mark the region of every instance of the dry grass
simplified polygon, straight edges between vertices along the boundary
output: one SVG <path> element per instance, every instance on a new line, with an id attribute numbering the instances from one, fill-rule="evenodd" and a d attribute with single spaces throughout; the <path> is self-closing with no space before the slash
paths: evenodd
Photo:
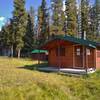
<path id="1" fill-rule="evenodd" d="M 82 76 L 78 77 L 61 75 L 56 73 L 47 73 L 41 72 L 34 70 L 32 70 L 32 67 L 37 67 L 37 62 L 29 60 L 30 59 L 14 59 L 4 58 L 0 58 L 0 100 L 99 100 L 100 98 L 100 71 L 97 72 L 92 75 L 88 76 Z"/>

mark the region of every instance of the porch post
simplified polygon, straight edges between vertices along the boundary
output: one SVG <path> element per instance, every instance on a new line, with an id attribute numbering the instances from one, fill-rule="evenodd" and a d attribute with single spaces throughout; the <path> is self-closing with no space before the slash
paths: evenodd
<path id="1" fill-rule="evenodd" d="M 85 57 L 84 53 L 85 55 L 84 47 L 83 45 L 83 55 L 82 53 L 83 57 L 82 60 L 83 58 L 83 69 L 85 66 Z"/>
<path id="2" fill-rule="evenodd" d="M 86 50 L 86 72 L 87 74 L 88 64 L 88 58 L 87 51 L 87 47 Z"/>
<path id="3" fill-rule="evenodd" d="M 94 49 L 94 67 L 96 70 L 96 49 Z"/>
<path id="4" fill-rule="evenodd" d="M 60 44 L 58 40 L 58 61 L 59 61 L 58 65 L 59 69 L 58 72 L 60 72 L 60 64 L 61 66 L 60 61 Z"/>
<path id="5" fill-rule="evenodd" d="M 73 44 L 73 69 L 75 66 L 75 48 Z"/>

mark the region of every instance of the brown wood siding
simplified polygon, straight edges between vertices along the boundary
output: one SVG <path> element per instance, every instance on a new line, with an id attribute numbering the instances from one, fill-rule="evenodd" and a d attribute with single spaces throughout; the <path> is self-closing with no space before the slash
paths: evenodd
<path id="1" fill-rule="evenodd" d="M 50 66 L 59 67 L 59 66 L 62 67 L 67 68 L 65 67 L 69 68 L 67 67 L 72 68 L 73 64 L 73 50 L 72 46 L 65 46 L 65 56 L 57 56 L 56 53 L 56 48 L 51 49 L 49 52 L 49 62 Z"/>
<path id="2" fill-rule="evenodd" d="M 89 47 L 90 51 L 90 55 L 87 55 L 87 60 L 88 66 L 87 64 L 88 68 L 90 68 L 95 67 L 95 63 L 94 54 L 94 49 L 90 49 Z"/>
<path id="3" fill-rule="evenodd" d="M 96 68 L 99 69 L 100 69 L 100 50 L 96 50 Z"/>
<path id="4" fill-rule="evenodd" d="M 89 49 L 90 49 L 90 55 L 86 55 L 86 49 L 87 47 L 84 46 L 84 61 L 83 59 L 83 46 L 81 45 L 75 44 L 70 42 L 64 41 L 53 41 L 55 42 L 51 42 L 49 45 L 48 44 L 46 48 L 48 48 L 49 52 L 49 58 L 48 56 L 49 62 L 49 66 L 53 67 L 72 68 L 83 68 L 81 69 L 86 68 L 94 68 L 96 64 L 95 63 L 96 60 L 95 57 L 96 59 L 95 54 L 95 50 L 96 49 L 87 48 Z M 61 46 L 65 47 L 65 56 L 57 56 L 57 52 L 56 54 L 57 49 L 60 45 Z M 79 48 L 80 48 L 80 56 L 77 56 L 76 53 L 76 49 Z M 83 63 L 84 62 L 84 65 Z"/>
<path id="5" fill-rule="evenodd" d="M 85 64 L 84 63 L 85 68 L 95 68 L 96 66 L 96 60 L 95 55 L 96 57 L 95 50 L 95 49 L 85 47 L 85 60 L 84 58 L 85 62 L 84 60 Z M 87 54 L 87 49 L 90 50 L 90 55 Z"/>
<path id="6" fill-rule="evenodd" d="M 32 54 L 32 59 L 34 60 L 47 61 L 48 59 L 48 55 L 47 55 L 43 53 L 39 54 Z"/>

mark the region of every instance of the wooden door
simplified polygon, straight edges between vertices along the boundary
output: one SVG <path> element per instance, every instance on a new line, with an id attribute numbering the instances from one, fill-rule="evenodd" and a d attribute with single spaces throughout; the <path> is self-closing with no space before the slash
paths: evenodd
<path id="1" fill-rule="evenodd" d="M 75 46 L 75 53 L 74 51 L 75 55 L 75 68 L 83 68 L 83 50 L 82 46 Z"/>

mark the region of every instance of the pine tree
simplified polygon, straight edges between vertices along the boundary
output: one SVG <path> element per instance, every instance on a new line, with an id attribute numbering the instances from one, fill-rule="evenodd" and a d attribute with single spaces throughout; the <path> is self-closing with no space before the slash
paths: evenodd
<path id="1" fill-rule="evenodd" d="M 42 3 L 38 10 L 38 35 L 39 43 L 42 44 L 46 41 L 44 40 L 47 40 L 49 36 L 49 17 L 48 10 L 46 6 L 46 1 L 44 0 L 42 0 Z"/>
<path id="2" fill-rule="evenodd" d="M 81 6 L 79 2 L 77 2 L 77 23 L 78 25 L 77 30 L 78 32 L 77 37 L 80 38 L 81 38 L 81 34 L 82 36 L 81 31 Z"/>
<path id="3" fill-rule="evenodd" d="M 28 13 L 27 23 L 26 32 L 24 39 L 24 40 L 25 45 L 24 43 L 25 47 L 24 45 L 25 52 L 26 51 L 30 52 L 34 47 L 34 11 L 33 7 L 30 7 L 30 11 Z"/>
<path id="4" fill-rule="evenodd" d="M 43 12 L 43 14 L 42 21 L 43 19 L 41 34 L 42 32 L 43 40 L 48 38 L 48 34 L 49 36 L 48 32 L 49 34 L 48 25 L 49 25 L 48 20 L 49 15 L 47 7 L 46 2 L 45 0 L 42 0 L 42 3 L 41 8 Z"/>
<path id="5" fill-rule="evenodd" d="M 8 42 L 8 27 L 5 25 L 4 25 L 1 30 L 0 39 L 1 43 L 3 48 L 8 48 L 9 43 Z M 5 50 L 5 52 L 1 55 L 6 55 L 7 57 L 7 50 Z"/>
<path id="6" fill-rule="evenodd" d="M 10 54 L 13 58 L 13 50 L 14 40 L 13 27 L 13 22 L 11 18 L 8 24 L 7 22 L 2 28 L 1 35 L 0 35 L 3 47 L 5 48 L 9 48 L 10 50 Z"/>
<path id="7" fill-rule="evenodd" d="M 66 4 L 65 2 L 66 8 L 65 12 L 67 19 L 67 34 L 70 35 L 77 35 L 77 14 L 76 1 L 74 0 L 66 0 Z"/>
<path id="8" fill-rule="evenodd" d="M 95 2 L 96 8 L 96 23 L 97 35 L 100 36 L 100 0 L 96 0 L 96 4 Z"/>
<path id="9" fill-rule="evenodd" d="M 14 27 L 15 37 L 16 47 L 18 59 L 20 57 L 21 49 L 23 48 L 24 44 L 24 43 L 23 39 L 26 31 L 27 17 L 25 7 L 25 0 L 14 0 L 14 8 L 13 15 L 14 25 L 13 23 Z"/>
<path id="10" fill-rule="evenodd" d="M 63 9 L 63 0 L 51 0 L 52 12 L 53 12 L 52 17 L 52 24 L 50 28 L 50 32 L 51 30 L 50 34 L 61 35 L 59 34 L 64 34 L 65 29 L 64 31 L 64 25 L 65 17 Z"/>
<path id="11" fill-rule="evenodd" d="M 96 41 L 96 13 L 95 15 L 96 11 L 94 6 L 92 6 L 91 8 L 90 6 L 89 13 L 89 30 L 87 36 L 88 39 L 91 40 Z"/>
<path id="12" fill-rule="evenodd" d="M 94 5 L 91 7 L 90 12 L 90 22 L 91 22 L 90 26 L 91 32 L 88 37 L 90 39 L 94 41 L 100 41 L 100 1 L 98 0 L 96 0 Z"/>
<path id="13" fill-rule="evenodd" d="M 81 30 L 82 38 L 84 38 L 84 35 L 88 36 L 89 32 L 89 1 L 87 0 L 81 0 Z"/>
<path id="14" fill-rule="evenodd" d="M 13 25 L 13 19 L 10 19 L 9 30 L 9 37 L 8 35 L 9 39 L 9 43 L 11 55 L 12 58 L 14 55 L 14 50 L 15 38 L 14 30 Z"/>
<path id="15" fill-rule="evenodd" d="M 4 25 L 2 28 L 1 33 L 1 40 L 4 47 L 8 47 L 9 45 L 9 40 L 10 42 L 9 37 L 9 26 L 8 25 Z"/>

